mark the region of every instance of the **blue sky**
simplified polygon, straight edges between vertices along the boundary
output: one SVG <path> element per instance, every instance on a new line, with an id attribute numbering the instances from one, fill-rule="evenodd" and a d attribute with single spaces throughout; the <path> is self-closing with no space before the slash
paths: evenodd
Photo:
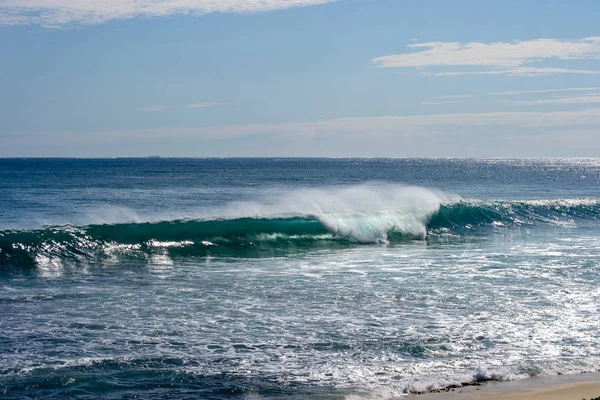
<path id="1" fill-rule="evenodd" d="M 413 157 L 600 157 L 600 3 L 595 1 L 493 1 L 307 0 L 152 0 L 141 2 L 130 0 L 0 0 L 0 157 L 52 156 L 99 157 L 160 155 L 201 157 L 252 156 Z"/>

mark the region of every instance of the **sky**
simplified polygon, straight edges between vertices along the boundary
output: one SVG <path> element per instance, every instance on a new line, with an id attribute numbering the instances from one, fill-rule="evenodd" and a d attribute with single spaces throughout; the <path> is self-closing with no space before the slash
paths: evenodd
<path id="1" fill-rule="evenodd" d="M 0 157 L 256 157 L 600 157 L 600 1 L 541 1 L 265 0 L 0 0 Z"/>

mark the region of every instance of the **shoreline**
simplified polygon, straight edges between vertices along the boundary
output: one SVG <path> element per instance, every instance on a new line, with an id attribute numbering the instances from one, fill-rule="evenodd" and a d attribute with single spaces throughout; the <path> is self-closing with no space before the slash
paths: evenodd
<path id="1" fill-rule="evenodd" d="M 600 372 L 583 373 L 534 377 L 515 381 L 501 382 L 488 382 L 477 385 L 466 386 L 433 393 L 410 395 L 406 398 L 413 400 L 514 400 L 526 399 L 531 400 L 589 400 L 600 397 Z"/>

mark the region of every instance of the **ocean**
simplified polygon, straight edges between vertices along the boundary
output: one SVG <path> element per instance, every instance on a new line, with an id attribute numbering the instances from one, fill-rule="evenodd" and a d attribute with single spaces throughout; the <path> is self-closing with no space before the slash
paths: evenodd
<path id="1" fill-rule="evenodd" d="M 0 398 L 147 399 L 205 398 L 210 399 L 350 399 L 391 398 L 487 381 L 507 381 L 537 376 L 597 371 L 600 367 L 600 159 L 512 160 L 508 159 L 0 159 Z"/>

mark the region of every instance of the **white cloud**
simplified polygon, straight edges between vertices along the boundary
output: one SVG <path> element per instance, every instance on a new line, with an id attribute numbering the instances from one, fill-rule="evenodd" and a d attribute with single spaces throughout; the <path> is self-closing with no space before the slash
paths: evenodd
<path id="1" fill-rule="evenodd" d="M 506 100 L 498 101 L 499 103 L 521 105 L 534 105 L 557 104 L 589 104 L 600 103 L 600 88 L 596 87 L 583 87 L 581 88 L 542 89 L 537 90 L 515 91 L 494 92 L 482 94 L 480 96 L 488 95 L 489 96 L 514 96 L 532 94 L 540 94 L 574 92 L 587 92 L 598 91 L 595 93 L 589 93 L 577 96 L 562 96 L 554 95 L 554 97 L 542 99 L 530 100 Z M 438 105 L 459 103 L 459 99 L 469 98 L 477 96 L 473 94 L 461 94 L 457 95 L 452 95 L 436 96 L 434 101 L 422 101 L 421 105 Z"/>
<path id="2" fill-rule="evenodd" d="M 462 43 L 454 42 L 432 42 L 407 45 L 412 49 L 417 49 L 421 51 L 379 57 L 371 60 L 380 67 L 419 68 L 426 67 L 486 67 L 486 70 L 464 71 L 452 71 L 439 73 L 435 75 L 444 76 L 475 74 L 506 75 L 527 75 L 531 76 L 563 73 L 594 74 L 600 72 L 565 68 L 540 68 L 523 65 L 553 59 L 569 60 L 594 59 L 600 59 L 600 37 L 589 37 L 577 40 L 538 39 L 526 41 L 485 43 L 477 42 Z"/>
<path id="3" fill-rule="evenodd" d="M 497 69 L 481 71 L 465 71 L 443 72 L 431 74 L 435 76 L 450 76 L 473 75 L 496 75 L 519 76 L 544 76 L 558 74 L 582 74 L 591 75 L 600 74 L 600 71 L 559 68 L 546 68 L 524 67 L 514 67 L 516 68 L 504 69 Z"/>
<path id="4" fill-rule="evenodd" d="M 117 19 L 129 19 L 137 17 L 157 17 L 181 14 L 201 15 L 211 13 L 252 13 L 270 11 L 328 3 L 336 0 L 146 0 L 142 1 L 138 0 L 0 0 L 0 25 L 40 25 L 46 27 L 61 27 L 82 24 L 97 24 Z"/>
<path id="5" fill-rule="evenodd" d="M 534 105 L 557 104 L 581 104 L 600 103 L 600 94 L 593 94 L 582 96 L 569 96 L 547 99 L 541 99 L 529 101 L 501 101 L 501 103 L 517 104 L 522 105 Z"/>
<path id="6" fill-rule="evenodd" d="M 505 42 L 499 42 L 488 44 L 477 42 L 462 44 L 455 42 L 435 42 L 407 45 L 411 48 L 426 48 L 427 50 L 411 53 L 407 53 L 376 58 L 372 61 L 384 67 L 414 67 L 437 66 L 480 66 L 515 67 L 523 65 L 526 61 L 553 58 L 568 59 L 597 58 L 600 54 L 600 37 L 590 37 L 575 41 L 562 41 L 554 39 L 538 39 L 511 43 Z"/>
<path id="7" fill-rule="evenodd" d="M 600 88 L 596 87 L 586 87 L 584 88 L 572 88 L 550 89 L 533 90 L 519 91 L 510 91 L 496 92 L 488 93 L 488 95 L 514 96 L 522 94 L 539 93 L 551 93 L 558 92 L 581 91 L 593 91 L 600 90 Z"/>
<path id="8" fill-rule="evenodd" d="M 600 91 L 600 87 L 579 87 L 577 88 L 542 89 L 535 90 L 513 91 L 492 92 L 480 94 L 468 94 L 446 95 L 433 97 L 437 99 L 445 101 L 425 101 L 421 104 L 440 104 L 455 103 L 455 101 L 446 101 L 444 100 L 463 99 L 486 95 L 489 96 L 514 96 L 532 94 L 541 94 L 567 92 L 579 92 Z M 512 101 L 500 101 L 504 103 L 519 103 Z M 581 102 L 585 104 L 585 101 Z"/>

